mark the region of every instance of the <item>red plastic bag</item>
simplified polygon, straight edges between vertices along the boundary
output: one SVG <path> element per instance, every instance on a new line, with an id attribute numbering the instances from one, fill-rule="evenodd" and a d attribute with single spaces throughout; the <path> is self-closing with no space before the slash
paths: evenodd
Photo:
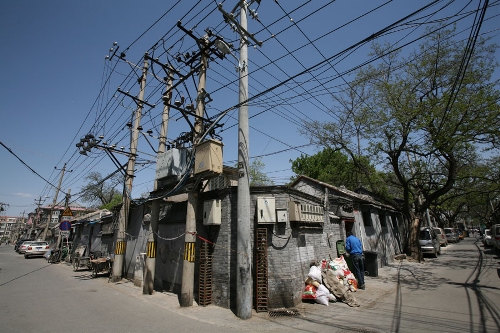
<path id="1" fill-rule="evenodd" d="M 305 286 L 302 296 L 302 299 L 316 299 L 316 294 L 317 288 L 313 285 L 309 285 L 309 284 Z"/>

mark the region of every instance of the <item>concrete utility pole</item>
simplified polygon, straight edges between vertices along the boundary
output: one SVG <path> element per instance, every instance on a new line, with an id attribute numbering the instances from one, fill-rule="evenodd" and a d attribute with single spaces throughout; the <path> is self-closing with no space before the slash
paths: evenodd
<path id="1" fill-rule="evenodd" d="M 147 52 L 144 57 L 144 61 L 140 83 L 140 90 L 136 101 L 137 103 L 137 108 L 135 112 L 134 123 L 131 130 L 130 153 L 127 165 L 127 171 L 125 177 L 125 183 L 118 225 L 118 231 L 114 256 L 113 269 L 113 273 L 111 279 L 112 282 L 117 282 L 121 280 L 124 261 L 124 257 L 126 248 L 125 234 L 128 224 L 129 212 L 133 182 L 137 148 L 137 146 L 139 135 L 139 129 L 144 101 L 143 102 L 148 68 Z"/>
<path id="2" fill-rule="evenodd" d="M 150 227 L 147 246 L 147 256 L 145 266 L 145 274 L 143 282 L 143 294 L 153 294 L 154 290 L 155 265 L 156 259 L 157 237 L 159 220 L 160 206 L 162 199 L 155 199 L 152 203 Z M 163 100 L 164 106 L 162 116 L 162 123 L 160 133 L 158 151 L 158 156 L 165 153 L 166 146 L 169 116 L 169 104 L 171 100 L 172 94 L 171 88 L 173 83 L 173 74 L 171 70 L 168 73 L 168 80 L 166 88 L 166 92 L 169 92 L 169 95 L 164 95 Z M 154 191 L 158 190 L 158 185 L 156 180 L 154 183 Z"/>
<path id="3" fill-rule="evenodd" d="M 239 173 L 237 194 L 237 274 L 236 315 L 242 319 L 248 319 L 252 317 L 252 267 L 250 206 L 249 167 L 249 146 L 248 107 L 247 103 L 241 104 L 248 99 L 248 59 L 247 40 L 241 35 L 240 44 L 240 60 L 239 83 L 239 102 L 240 104 L 238 116 L 238 169 Z M 240 1 L 240 25 L 243 31 L 247 31 L 247 6 L 246 1 Z"/>
<path id="4" fill-rule="evenodd" d="M 237 5 L 230 14 L 226 12 L 222 9 L 222 4 L 217 5 L 220 11 L 221 11 L 226 21 L 231 21 L 240 35 L 239 85 L 238 141 L 238 172 L 239 176 L 238 180 L 237 199 L 237 272 L 236 315 L 242 319 L 248 319 L 252 317 L 252 288 L 253 284 L 252 273 L 251 230 L 249 171 L 249 151 L 248 106 L 246 102 L 248 99 L 248 39 L 252 39 L 255 44 L 261 46 L 262 42 L 257 41 L 253 35 L 247 31 L 247 16 L 248 6 L 254 2 L 253 0 L 248 3 L 244 0 L 240 0 Z M 234 12 L 240 7 L 240 22 L 236 22 Z M 250 10 L 251 16 L 257 18 L 256 12 Z M 227 54 L 228 51 L 221 51 Z"/>
<path id="5" fill-rule="evenodd" d="M 62 182 L 66 169 L 66 162 L 61 170 L 61 173 L 59 181 L 53 201 L 53 203 L 49 211 L 48 220 L 47 218 L 47 223 L 46 223 L 42 239 L 46 241 L 48 231 L 52 218 L 52 212 L 54 208 L 57 203 L 57 200 L 60 189 Z"/>
<path id="6" fill-rule="evenodd" d="M 188 199 L 186 217 L 186 229 L 184 253 L 183 267 L 183 271 L 181 289 L 180 306 L 184 307 L 193 306 L 194 274 L 195 260 L 196 230 L 196 218 L 197 196 L 196 189 L 192 189 L 188 194 Z M 206 82 L 207 58 L 207 51 L 202 52 L 200 61 L 201 63 L 199 75 L 198 92 L 196 102 L 196 107 L 195 132 L 193 136 L 193 151 L 196 155 L 195 147 L 199 142 L 203 129 L 204 103 L 205 98 L 204 93 Z M 207 38 L 204 36 L 204 43 L 207 44 Z"/>
<path id="7" fill-rule="evenodd" d="M 31 238 L 32 230 L 34 229 L 36 232 L 36 226 L 40 221 L 40 216 L 41 212 L 40 207 L 42 203 L 42 201 L 45 201 L 45 199 L 42 200 L 41 196 L 40 195 L 39 199 L 35 199 L 36 205 L 37 203 L 37 208 L 36 213 L 37 211 L 36 217 L 33 219 L 31 228 L 30 229 L 29 233 L 28 238 Z M 44 197 L 47 198 L 48 198 L 48 196 Z"/>
<path id="8" fill-rule="evenodd" d="M 69 200 L 71 196 L 70 194 L 71 190 L 72 189 L 69 189 L 65 197 L 65 209 L 69 207 Z M 62 230 L 60 230 L 59 235 L 57 239 L 56 246 L 56 247 L 54 248 L 59 249 L 61 244 L 62 239 L 62 235 L 61 234 Z M 65 220 L 63 218 L 63 220 L 61 222 Z"/>

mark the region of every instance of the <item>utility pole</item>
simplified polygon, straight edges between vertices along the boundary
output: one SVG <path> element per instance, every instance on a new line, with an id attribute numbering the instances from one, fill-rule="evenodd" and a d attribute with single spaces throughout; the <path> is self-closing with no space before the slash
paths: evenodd
<path id="1" fill-rule="evenodd" d="M 156 199 L 152 201 L 150 229 L 147 246 L 147 256 L 145 266 L 145 275 L 143 281 L 143 294 L 153 294 L 154 290 L 155 263 L 156 261 L 157 236 L 158 230 L 159 218 L 161 199 Z M 162 123 L 160 131 L 158 151 L 158 156 L 165 153 L 166 149 L 166 141 L 168 128 L 169 114 L 169 105 L 172 95 L 171 89 L 173 82 L 173 75 L 172 70 L 169 70 L 168 75 L 168 80 L 166 88 L 166 93 L 169 92 L 163 96 L 163 104 L 164 104 L 162 116 Z M 154 191 L 158 190 L 158 184 L 155 179 L 154 186 Z"/>
<path id="2" fill-rule="evenodd" d="M 70 194 L 71 190 L 72 189 L 69 189 L 66 195 L 65 200 L 65 209 L 69 207 L 69 200 L 71 196 Z M 59 235 L 57 239 L 56 246 L 55 248 L 58 249 L 60 248 L 60 246 L 62 238 L 61 234 L 62 230 L 60 230 Z"/>
<path id="3" fill-rule="evenodd" d="M 236 315 L 242 319 L 248 319 L 252 317 L 252 263 L 250 219 L 250 198 L 249 175 L 249 146 L 248 107 L 248 103 L 242 103 L 248 100 L 248 59 L 247 40 L 242 36 L 240 39 L 240 61 L 241 67 L 239 73 L 239 102 L 240 104 L 238 116 L 238 169 L 239 173 L 237 194 L 237 274 Z M 247 5 L 245 0 L 240 1 L 240 25 L 243 31 L 247 31 Z"/>
<path id="4" fill-rule="evenodd" d="M 40 221 L 40 216 L 41 212 L 40 207 L 42 203 L 42 201 L 45 201 L 45 199 L 42 200 L 41 196 L 40 195 L 39 199 L 35 199 L 35 201 L 37 205 L 36 216 L 32 222 L 32 224 L 29 233 L 28 238 L 31 238 L 31 235 L 33 228 L 36 232 L 36 226 Z M 49 197 L 44 197 L 47 198 Z"/>
<path id="5" fill-rule="evenodd" d="M 218 4 L 218 8 L 222 13 L 226 21 L 230 21 L 240 35 L 239 85 L 238 140 L 238 172 L 239 176 L 238 180 L 237 199 L 237 259 L 236 314 L 240 319 L 248 319 L 252 317 L 252 288 L 253 284 L 252 271 L 251 230 L 249 170 L 249 137 L 248 114 L 248 77 L 248 39 L 252 39 L 257 45 L 261 46 L 262 42 L 257 41 L 254 36 L 247 31 L 247 13 L 249 4 L 244 0 L 240 0 L 232 12 L 240 7 L 240 22 L 235 21 L 234 14 L 229 14 L 222 9 L 222 4 Z M 251 16 L 257 18 L 256 12 L 250 10 Z M 250 5 L 254 2 L 250 0 Z"/>
<path id="6" fill-rule="evenodd" d="M 57 203 L 57 199 L 60 189 L 62 182 L 66 169 L 66 162 L 61 170 L 61 173 L 59 181 L 53 201 L 53 203 L 49 211 L 48 220 L 47 218 L 47 223 L 46 223 L 43 235 L 43 240 L 46 240 L 47 236 L 47 234 L 52 217 L 52 212 L 54 208 Z M 72 171 L 67 171 L 70 172 Z"/>
<path id="7" fill-rule="evenodd" d="M 137 146 L 139 135 L 139 130 L 144 102 L 144 95 L 146 84 L 146 80 L 148 68 L 148 54 L 146 53 L 144 57 L 144 62 L 142 71 L 142 75 L 140 79 L 140 90 L 138 96 L 135 100 L 137 104 L 137 108 L 135 112 L 134 123 L 133 127 L 131 130 L 130 153 L 127 165 L 127 171 L 125 177 L 125 183 L 118 225 L 118 231 L 114 256 L 113 269 L 112 268 L 113 273 L 111 278 L 112 282 L 117 282 L 121 280 L 124 261 L 124 257 L 126 248 L 125 234 L 128 224 L 129 212 L 133 182 L 137 148 Z"/>
<path id="8" fill-rule="evenodd" d="M 183 271 L 181 289 L 180 306 L 183 307 L 193 306 L 193 300 L 194 278 L 195 256 L 196 234 L 196 217 L 197 197 L 196 188 L 193 188 L 188 194 L 187 210 L 186 215 L 186 228 L 184 254 L 183 267 Z M 204 92 L 206 85 L 207 55 L 207 50 L 201 53 L 198 89 L 196 103 L 195 132 L 193 136 L 193 151 L 196 155 L 196 145 L 200 143 L 199 141 L 201 137 L 203 129 L 203 122 L 205 98 Z M 202 45 L 206 45 L 208 37 L 204 36 Z"/>
<path id="9" fill-rule="evenodd" d="M 13 239 L 11 235 L 11 240 L 13 243 L 19 239 L 20 237 L 20 223 L 21 225 L 24 221 L 24 217 L 25 211 L 23 211 L 22 217 L 20 222 L 18 217 L 16 220 L 16 232 Z M 32 222 L 32 226 L 33 224 L 35 222 Z"/>

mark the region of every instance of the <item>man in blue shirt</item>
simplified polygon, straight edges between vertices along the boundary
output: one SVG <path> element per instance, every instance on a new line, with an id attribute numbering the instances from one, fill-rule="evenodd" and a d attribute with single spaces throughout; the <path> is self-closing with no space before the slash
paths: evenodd
<path id="1" fill-rule="evenodd" d="M 346 252 L 351 256 L 354 268 L 354 272 L 353 272 L 356 277 L 358 281 L 358 289 L 365 290 L 364 273 L 364 268 L 363 255 L 362 244 L 360 240 L 356 237 L 349 231 L 347 234 L 345 245 Z"/>

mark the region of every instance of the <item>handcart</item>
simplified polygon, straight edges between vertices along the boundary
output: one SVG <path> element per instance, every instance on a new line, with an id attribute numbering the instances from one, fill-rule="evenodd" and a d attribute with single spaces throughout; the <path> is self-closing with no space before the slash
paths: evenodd
<path id="1" fill-rule="evenodd" d="M 90 260 L 90 262 L 92 273 L 92 278 L 96 278 L 99 274 L 108 274 L 111 278 L 112 272 L 112 268 L 113 262 L 112 258 L 108 257 L 103 257 L 99 258 Z"/>
<path id="2" fill-rule="evenodd" d="M 91 257 L 86 257 L 82 256 L 78 253 L 77 252 L 73 258 L 73 270 L 76 271 L 81 268 L 90 269 L 91 269 L 91 267 L 90 263 Z"/>

